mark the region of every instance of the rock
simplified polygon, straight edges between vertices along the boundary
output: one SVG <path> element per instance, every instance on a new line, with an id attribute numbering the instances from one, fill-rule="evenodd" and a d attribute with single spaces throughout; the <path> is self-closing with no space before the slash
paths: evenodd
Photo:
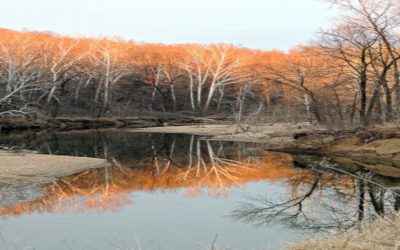
<path id="1" fill-rule="evenodd" d="M 361 152 L 365 151 L 375 153 L 381 155 L 396 154 L 400 154 L 400 139 L 394 138 L 393 139 L 379 140 L 374 141 L 362 146 L 355 149 L 353 151 L 357 152 Z"/>

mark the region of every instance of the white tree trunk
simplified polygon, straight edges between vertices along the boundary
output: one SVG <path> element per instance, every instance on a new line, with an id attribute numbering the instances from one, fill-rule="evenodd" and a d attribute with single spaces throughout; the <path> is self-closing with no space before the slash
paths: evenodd
<path id="1" fill-rule="evenodd" d="M 220 85 L 219 89 L 220 93 L 220 97 L 218 102 L 217 111 L 221 110 L 220 109 L 220 108 L 224 94 L 225 85 L 224 85 L 221 87 Z"/>
<path id="2" fill-rule="evenodd" d="M 194 81 L 193 77 L 189 72 L 190 82 L 190 101 L 192 110 L 196 109 L 195 108 L 194 99 L 193 87 L 194 83 L 193 81 Z"/>
<path id="3" fill-rule="evenodd" d="M 306 106 L 307 113 L 310 124 L 312 124 L 312 115 L 310 109 L 310 105 L 309 100 L 307 95 L 304 95 L 304 102 Z"/>
<path id="4" fill-rule="evenodd" d="M 176 111 L 177 105 L 176 98 L 173 85 L 171 84 L 170 86 L 171 94 L 173 101 L 173 111 Z"/>
<path id="5" fill-rule="evenodd" d="M 212 97 L 215 91 L 215 82 L 213 81 L 210 86 L 210 87 L 208 95 L 204 109 L 204 111 L 207 111 L 209 107 Z"/>

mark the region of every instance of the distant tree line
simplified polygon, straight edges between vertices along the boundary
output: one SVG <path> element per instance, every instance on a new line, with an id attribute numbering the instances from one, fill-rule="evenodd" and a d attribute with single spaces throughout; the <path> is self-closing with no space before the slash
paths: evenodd
<path id="1" fill-rule="evenodd" d="M 255 50 L 229 44 L 181 44 L 169 45 L 137 42 L 119 37 L 90 37 L 68 36 L 47 32 L 0 30 L 0 116 L 33 116 L 37 114 L 53 117 L 66 117 L 87 116 L 98 117 L 152 115 L 163 113 L 180 113 L 198 115 L 211 114 L 240 116 L 255 111 L 273 121 L 305 120 L 337 124 L 378 122 L 398 120 L 400 112 L 400 75 L 397 62 L 400 57 L 399 32 L 400 23 L 399 2 L 392 0 L 322 0 L 340 8 L 341 12 L 328 29 L 320 30 L 308 44 L 294 47 L 288 52 Z"/>

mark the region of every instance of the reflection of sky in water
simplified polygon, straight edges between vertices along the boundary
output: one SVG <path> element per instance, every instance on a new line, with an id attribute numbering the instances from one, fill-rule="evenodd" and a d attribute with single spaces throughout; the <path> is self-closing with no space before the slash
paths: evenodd
<path id="1" fill-rule="evenodd" d="M 12 242 L 17 241 L 19 247 L 33 246 L 37 249 L 79 249 L 110 249 L 113 247 L 143 249 L 209 249 L 217 233 L 217 245 L 233 247 L 237 249 L 251 249 L 279 244 L 281 239 L 286 240 L 294 237 L 295 233 L 307 229 L 316 232 L 328 231 L 338 226 L 353 227 L 358 220 L 400 209 L 400 198 L 384 188 L 365 183 L 356 177 L 321 168 L 321 157 L 308 155 L 291 155 L 263 151 L 262 144 L 198 141 L 195 136 L 167 134 L 141 134 L 125 132 L 105 132 L 87 131 L 78 133 L 26 134 L 0 138 L 0 143 L 48 153 L 106 158 L 113 162 L 113 166 L 83 171 L 42 186 L 48 194 L 37 200 L 0 208 L 0 215 L 3 219 L 3 235 L 12 248 Z M 371 180 L 396 186 L 399 180 L 373 175 Z M 351 166 L 354 175 L 362 170 L 364 176 L 372 176 L 367 170 Z"/>
<path id="2" fill-rule="evenodd" d="M 115 213 L 108 212 L 101 214 L 97 214 L 90 211 L 77 215 L 67 214 L 39 214 L 26 215 L 16 218 L 11 218 L 2 222 L 4 235 L 7 241 L 18 239 L 20 247 L 33 246 L 37 249 L 62 249 L 60 245 L 67 249 L 66 245 L 60 242 L 65 240 L 73 249 L 85 249 L 84 245 L 100 249 L 111 249 L 111 242 L 121 247 L 123 240 L 128 247 L 138 247 L 135 237 L 143 250 L 149 243 L 148 249 L 158 249 L 159 245 L 167 249 L 200 249 L 196 246 L 202 244 L 209 249 L 217 233 L 217 245 L 226 246 L 232 246 L 237 249 L 252 248 L 258 246 L 262 247 L 279 244 L 279 239 L 286 238 L 292 235 L 293 231 L 286 229 L 278 231 L 278 228 L 261 228 L 255 229 L 251 226 L 236 222 L 231 222 L 226 216 L 243 199 L 241 195 L 242 191 L 238 189 L 233 190 L 235 194 L 226 199 L 217 199 L 209 197 L 188 197 L 184 195 L 184 189 L 179 189 L 174 192 L 157 192 L 153 193 L 139 192 L 134 193 L 134 205 L 126 206 L 121 212 Z M 263 182 L 253 182 L 246 184 L 246 191 L 252 194 L 257 194 L 266 190 L 283 191 L 282 187 L 262 181 Z"/>

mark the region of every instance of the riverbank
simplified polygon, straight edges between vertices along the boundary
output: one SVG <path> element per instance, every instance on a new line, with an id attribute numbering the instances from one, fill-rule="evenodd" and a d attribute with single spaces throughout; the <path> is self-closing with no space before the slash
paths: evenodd
<path id="1" fill-rule="evenodd" d="M 50 181 L 55 177 L 67 175 L 90 168 L 98 167 L 108 163 L 106 160 L 93 158 L 51 155 L 33 154 L 28 151 L 9 151 L 0 149 L 0 186 L 6 185 L 21 186 L 31 185 Z"/>
<path id="2" fill-rule="evenodd" d="M 321 125 L 316 125 L 305 122 L 293 124 L 289 123 L 278 123 L 266 125 L 248 127 L 244 124 L 240 127 L 233 123 L 230 118 L 206 118 L 184 117 L 166 117 L 161 118 L 153 117 L 107 118 L 99 118 L 95 119 L 89 118 L 63 118 L 29 121 L 25 119 L 0 119 L 0 134 L 29 130 L 34 131 L 63 131 L 97 129 L 128 129 L 132 128 L 131 132 L 179 133 L 194 134 L 204 136 L 204 139 L 211 140 L 251 142 L 257 142 L 264 143 L 266 149 L 282 151 L 299 151 L 311 153 L 338 154 L 345 156 L 400 162 L 400 129 L 393 124 L 384 124 L 361 129 L 346 130 L 340 131 L 331 130 Z"/>
<path id="3" fill-rule="evenodd" d="M 224 123 L 230 123 L 232 119 L 219 117 L 213 118 L 201 118 L 181 116 L 173 117 L 174 116 L 157 117 L 147 116 L 145 117 L 126 117 L 104 118 L 55 118 L 30 120 L 22 118 L 0 118 L 0 134 L 5 134 L 13 132 L 24 131 L 28 130 L 33 131 L 49 130 L 56 131 L 95 129 L 106 128 L 144 128 L 162 126 L 180 126 L 188 124 Z"/>
<path id="4" fill-rule="evenodd" d="M 132 132 L 174 133 L 186 133 L 190 134 L 203 135 L 205 140 L 235 141 L 246 142 L 256 142 L 263 143 L 266 149 L 276 151 L 299 152 L 340 155 L 350 157 L 364 158 L 374 160 L 382 160 L 400 163 L 400 129 L 391 124 L 384 124 L 368 127 L 363 129 L 359 128 L 351 130 L 337 131 L 332 130 L 320 125 L 313 125 L 305 122 L 296 124 L 282 123 L 271 124 L 270 126 L 252 126 L 248 131 L 242 132 L 237 129 L 237 125 L 211 125 L 143 128 L 130 130 Z"/>
<path id="5" fill-rule="evenodd" d="M 400 243 L 400 215 L 396 213 L 391 216 L 384 218 L 378 218 L 373 221 L 365 221 L 360 223 L 359 230 L 355 229 L 348 232 L 341 231 L 330 234 L 320 238 L 316 238 L 312 237 L 289 244 L 282 249 L 298 250 L 309 249 L 329 250 L 331 249 L 356 250 L 354 249 L 373 250 L 377 249 L 386 250 L 399 249 Z"/>
<path id="6" fill-rule="evenodd" d="M 24 200 L 28 200 L 40 194 L 35 194 L 35 190 L 27 188 L 38 184 L 50 182 L 61 176 L 66 176 L 82 170 L 104 166 L 107 162 L 106 160 L 93 158 L 49 155 L 35 154 L 25 151 L 12 151 L 0 149 L 0 205 L 7 205 L 12 204 L 17 201 L 20 202 Z"/>
<path id="7" fill-rule="evenodd" d="M 193 134 L 207 136 L 207 139 L 213 140 L 232 141 L 255 142 L 268 142 L 271 138 L 276 137 L 284 138 L 291 137 L 296 133 L 311 133 L 315 128 L 323 129 L 323 127 L 310 124 L 307 121 L 302 123 L 293 124 L 287 123 L 276 123 L 269 125 L 252 126 L 245 132 L 235 124 L 199 124 L 183 126 L 170 126 L 162 127 L 140 128 L 129 130 L 133 132 L 168 133 L 178 133 Z"/>

